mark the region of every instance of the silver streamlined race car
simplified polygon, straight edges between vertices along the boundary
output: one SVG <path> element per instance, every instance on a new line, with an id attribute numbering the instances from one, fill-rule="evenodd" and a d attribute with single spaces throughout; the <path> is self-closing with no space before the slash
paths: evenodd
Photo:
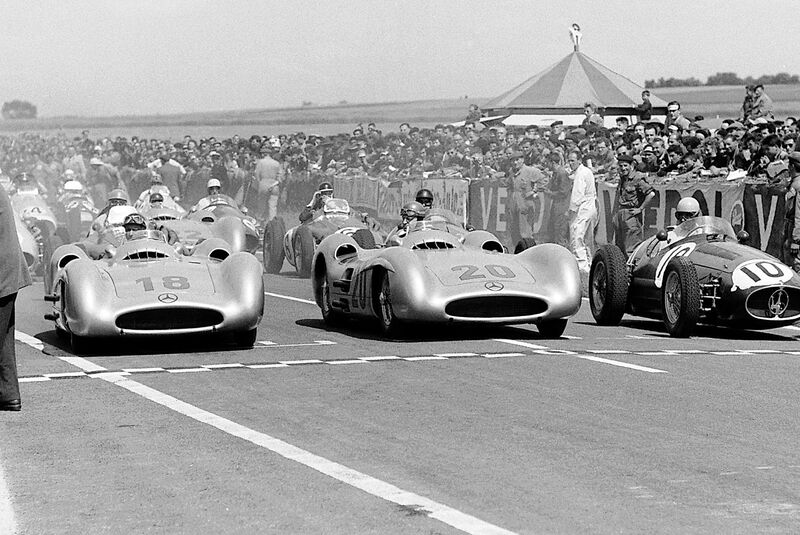
<path id="1" fill-rule="evenodd" d="M 210 211 L 204 210 L 197 211 L 190 217 L 181 218 L 181 214 L 173 209 L 157 206 L 145 206 L 140 213 L 146 218 L 174 233 L 186 254 L 190 254 L 198 245 L 211 238 L 223 239 L 228 245 L 231 252 L 248 251 L 247 237 L 248 233 L 248 228 L 240 218 L 228 215 L 219 217 Z"/>
<path id="2" fill-rule="evenodd" d="M 250 253 L 255 254 L 260 244 L 260 238 L 256 220 L 252 217 L 245 214 L 239 208 L 232 204 L 230 198 L 221 194 L 214 196 L 210 196 L 208 204 L 204 205 L 202 209 L 185 215 L 185 219 L 192 220 L 201 221 L 210 213 L 218 220 L 228 217 L 233 217 L 239 219 L 244 227 L 245 231 L 245 237 L 244 250 Z"/>
<path id="3" fill-rule="evenodd" d="M 590 274 L 590 306 L 596 322 L 601 325 L 619 325 L 624 313 L 662 319 L 670 335 L 680 337 L 690 336 L 697 323 L 704 323 L 750 329 L 767 329 L 788 325 L 800 320 L 800 275 L 771 255 L 744 244 L 748 237 L 743 231 L 738 237 L 729 223 L 719 217 L 703 216 L 687 220 L 668 232 L 664 231 L 638 245 L 627 261 L 620 249 L 613 245 L 604 245 L 595 253 Z"/>
<path id="4" fill-rule="evenodd" d="M 311 219 L 286 231 L 282 218 L 274 218 L 265 227 L 263 250 L 265 270 L 269 273 L 279 273 L 285 257 L 295 269 L 300 277 L 310 277 L 313 256 L 317 245 L 326 237 L 333 234 L 351 235 L 361 247 L 371 248 L 384 239 L 360 214 L 354 216 L 347 200 L 338 198 L 329 198 Z"/>
<path id="5" fill-rule="evenodd" d="M 93 337 L 143 337 L 185 334 L 201 334 L 228 335 L 240 347 L 251 347 L 255 340 L 257 327 L 263 314 L 264 290 L 260 263 L 252 254 L 242 252 L 231 254 L 227 244 L 218 239 L 208 239 L 198 246 L 190 257 L 178 254 L 160 231 L 146 230 L 129 232 L 120 239 L 119 228 L 112 228 L 109 242 L 119 244 L 112 259 L 91 260 L 82 249 L 74 245 L 65 245 L 56 250 L 51 261 L 54 292 L 45 299 L 53 302 L 53 311 L 44 317 L 54 321 L 57 332 L 70 336 L 73 349 L 78 353 L 91 351 Z"/>
<path id="6" fill-rule="evenodd" d="M 347 234 L 334 234 L 322 241 L 313 259 L 312 283 L 316 301 L 326 322 L 333 323 L 347 316 L 377 318 L 384 334 L 390 335 L 405 322 L 441 323 L 454 322 L 504 324 L 534 323 L 543 337 L 559 337 L 564 332 L 569 318 L 579 311 L 581 303 L 581 282 L 576 260 L 568 250 L 555 244 L 537 245 L 518 254 L 507 254 L 495 236 L 485 231 L 464 232 L 461 227 L 442 221 L 423 220 L 410 222 L 400 245 L 374 249 L 363 249 Z"/>

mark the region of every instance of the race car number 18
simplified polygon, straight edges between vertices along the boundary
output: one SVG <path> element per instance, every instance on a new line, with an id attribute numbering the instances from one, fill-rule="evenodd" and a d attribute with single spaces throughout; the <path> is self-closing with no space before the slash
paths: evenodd
<path id="1" fill-rule="evenodd" d="M 164 288 L 172 290 L 184 290 L 190 287 L 189 281 L 186 277 L 178 276 L 166 276 L 162 278 L 162 284 Z M 154 291 L 154 285 L 152 279 L 148 277 L 136 279 L 135 284 L 142 284 L 145 292 Z"/>

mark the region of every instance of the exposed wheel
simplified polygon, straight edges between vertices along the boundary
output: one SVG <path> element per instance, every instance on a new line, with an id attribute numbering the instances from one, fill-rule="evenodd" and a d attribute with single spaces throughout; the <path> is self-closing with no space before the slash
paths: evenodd
<path id="1" fill-rule="evenodd" d="M 543 338 L 560 338 L 564 332 L 568 323 L 568 319 L 553 319 L 539 322 L 537 325 L 538 331 Z"/>
<path id="2" fill-rule="evenodd" d="M 686 337 L 690 336 L 700 318 L 701 295 L 699 282 L 695 266 L 688 258 L 680 257 L 670 261 L 665 272 L 664 282 L 662 290 L 662 319 L 670 335 L 676 337 Z"/>
<path id="3" fill-rule="evenodd" d="M 363 249 L 376 249 L 376 244 L 373 233 L 367 229 L 357 229 L 352 235 L 353 240 L 355 241 L 357 245 Z"/>
<path id="4" fill-rule="evenodd" d="M 243 349 L 249 349 L 253 347 L 257 337 L 257 329 L 251 329 L 251 330 L 240 332 L 235 333 L 233 336 L 233 340 L 236 347 Z"/>
<path id="5" fill-rule="evenodd" d="M 538 244 L 535 239 L 531 237 L 523 237 L 516 245 L 514 249 L 514 254 L 517 254 L 526 250 Z"/>
<path id="6" fill-rule="evenodd" d="M 295 266 L 299 275 L 304 278 L 309 278 L 311 273 L 312 268 L 311 264 L 314 252 L 314 239 L 310 229 L 306 226 L 301 225 L 297 230 L 294 237 L 294 242 Z"/>
<path id="7" fill-rule="evenodd" d="M 282 218 L 276 217 L 268 222 L 265 228 L 263 240 L 263 264 L 267 273 L 275 274 L 280 273 L 284 262 L 285 254 L 283 245 L 283 241 L 286 231 L 284 222 Z"/>
<path id="8" fill-rule="evenodd" d="M 592 315 L 598 325 L 619 325 L 626 308 L 629 280 L 628 271 L 624 254 L 617 246 L 609 244 L 598 249 L 594 256 L 589 276 L 589 298 Z"/>
<path id="9" fill-rule="evenodd" d="M 320 297 L 321 305 L 320 305 L 323 318 L 326 324 L 331 325 L 339 324 L 343 319 L 342 313 L 334 309 L 331 303 L 331 286 L 329 281 L 327 275 L 323 275 L 321 279 Z"/>
<path id="10" fill-rule="evenodd" d="M 389 276 L 388 272 L 383 272 L 378 283 L 378 288 L 376 308 L 382 333 L 387 336 L 397 335 L 401 329 L 401 321 L 395 316 L 392 301 L 392 295 Z"/>
<path id="11" fill-rule="evenodd" d="M 49 237 L 49 239 L 44 242 L 43 251 L 44 275 L 45 294 L 50 294 L 52 291 L 52 277 L 50 261 L 55 250 L 65 243 L 59 235 L 55 234 Z"/>

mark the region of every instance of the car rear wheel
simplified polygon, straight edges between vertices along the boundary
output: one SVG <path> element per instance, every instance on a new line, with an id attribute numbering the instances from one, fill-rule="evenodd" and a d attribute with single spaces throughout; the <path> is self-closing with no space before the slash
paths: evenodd
<path id="1" fill-rule="evenodd" d="M 514 254 L 518 254 L 528 249 L 537 245 L 536 240 L 532 237 L 524 237 L 518 241 L 514 249 Z"/>
<path id="2" fill-rule="evenodd" d="M 668 332 L 672 337 L 689 337 L 700 319 L 700 310 L 701 302 L 700 287 L 695 266 L 688 258 L 680 257 L 670 261 L 666 269 L 662 293 L 662 318 Z"/>
<path id="3" fill-rule="evenodd" d="M 387 336 L 391 336 L 399 334 L 401 327 L 401 321 L 395 316 L 393 308 L 389 274 L 383 271 L 379 282 L 376 309 L 382 333 Z"/>
<path id="4" fill-rule="evenodd" d="M 300 277 L 309 278 L 311 273 L 311 267 L 314 251 L 314 239 L 310 229 L 306 226 L 301 225 L 296 231 L 294 239 L 295 266 Z"/>
<path id="5" fill-rule="evenodd" d="M 620 249 L 614 245 L 609 244 L 601 247 L 594 256 L 589 277 L 589 296 L 591 312 L 598 325 L 615 326 L 619 324 L 624 314 L 626 306 L 629 282 L 628 270 L 624 255 Z"/>
<path id="6" fill-rule="evenodd" d="M 366 229 L 357 229 L 352 235 L 353 240 L 355 241 L 357 245 L 363 249 L 376 249 L 376 244 L 375 239 L 373 234 L 370 230 Z"/>
<path id="7" fill-rule="evenodd" d="M 560 338 L 563 334 L 568 323 L 568 319 L 555 319 L 538 322 L 537 327 L 541 337 L 551 339 Z"/>
<path id="8" fill-rule="evenodd" d="M 285 224 L 282 218 L 276 217 L 268 222 L 264 231 L 263 246 L 263 264 L 267 273 L 274 274 L 280 273 L 284 262 L 285 254 L 283 244 L 284 235 L 286 234 Z"/>

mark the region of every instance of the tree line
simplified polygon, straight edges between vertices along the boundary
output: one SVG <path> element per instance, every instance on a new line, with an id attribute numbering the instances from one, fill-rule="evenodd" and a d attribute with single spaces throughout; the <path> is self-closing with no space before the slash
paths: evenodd
<path id="1" fill-rule="evenodd" d="M 786 73 L 780 73 L 773 75 L 763 75 L 757 78 L 750 76 L 741 79 L 735 72 L 719 72 L 708 77 L 705 83 L 694 77 L 683 79 L 671 77 L 667 78 L 662 77 L 657 80 L 654 79 L 645 81 L 645 88 L 712 86 L 737 85 L 757 85 L 800 84 L 800 76 Z"/>
<path id="2" fill-rule="evenodd" d="M 32 119 L 37 117 L 37 107 L 30 102 L 19 100 L 15 100 L 3 103 L 0 113 L 4 119 Z"/>

